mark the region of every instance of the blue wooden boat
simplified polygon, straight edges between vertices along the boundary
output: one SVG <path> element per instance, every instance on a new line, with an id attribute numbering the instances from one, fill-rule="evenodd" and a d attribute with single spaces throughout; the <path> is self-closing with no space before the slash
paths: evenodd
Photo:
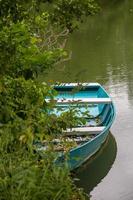
<path id="1" fill-rule="evenodd" d="M 105 90 L 100 84 L 96 83 L 84 83 L 80 84 L 74 83 L 65 83 L 63 84 L 59 84 L 54 87 L 58 92 L 56 99 L 57 104 L 55 111 L 57 115 L 61 112 L 66 111 L 71 106 L 76 106 L 78 105 L 81 110 L 87 109 L 89 116 L 83 116 L 86 117 L 86 124 L 81 126 L 81 125 L 66 130 L 65 133 L 69 139 L 73 137 L 75 141 L 79 140 L 78 145 L 70 150 L 66 156 L 64 152 L 60 152 L 58 157 L 56 161 L 58 163 L 62 163 L 65 159 L 69 167 L 72 170 L 80 166 L 99 150 L 101 146 L 105 141 L 109 133 L 109 130 L 114 120 L 115 116 L 115 110 L 114 105 L 111 98 Z M 62 108 L 58 112 L 58 108 Z M 85 139 L 88 137 L 89 135 L 89 139 Z"/>

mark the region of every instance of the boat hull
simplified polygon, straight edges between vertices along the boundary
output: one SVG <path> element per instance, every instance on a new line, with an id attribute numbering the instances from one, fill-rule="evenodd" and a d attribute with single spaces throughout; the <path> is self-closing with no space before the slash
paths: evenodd
<path id="1" fill-rule="evenodd" d="M 104 109 L 102 105 L 99 106 L 99 110 L 102 114 L 103 123 L 105 127 L 105 129 L 100 133 L 94 137 L 90 140 L 83 144 L 76 147 L 71 150 L 66 154 L 62 153 L 58 158 L 56 162 L 59 164 L 67 163 L 67 164 L 71 171 L 72 170 L 79 167 L 80 166 L 85 162 L 99 150 L 101 146 L 105 141 L 109 133 L 110 128 L 114 120 L 115 116 L 115 108 L 113 102 L 109 103 L 111 104 L 105 106 L 105 108 Z M 92 94 L 93 87 L 99 87 L 98 90 L 100 93 L 102 97 L 110 98 L 110 97 L 101 85 L 96 83 L 97 84 L 89 84 L 90 89 L 91 87 L 91 92 Z M 65 89 L 65 86 L 62 86 L 62 88 L 64 87 Z M 70 87 L 71 87 L 70 83 L 69 86 Z M 103 109 L 104 111 L 104 112 L 102 111 Z"/>
<path id="2" fill-rule="evenodd" d="M 101 146 L 106 140 L 107 137 L 109 133 L 109 129 L 103 132 L 103 133 L 96 137 L 92 140 L 87 142 L 83 145 L 73 149 L 69 152 L 66 154 L 63 153 L 62 155 L 58 157 L 57 162 L 61 164 L 62 162 L 62 164 L 66 162 L 70 170 L 71 170 L 75 169 L 79 167 L 85 162 L 99 150 Z"/>

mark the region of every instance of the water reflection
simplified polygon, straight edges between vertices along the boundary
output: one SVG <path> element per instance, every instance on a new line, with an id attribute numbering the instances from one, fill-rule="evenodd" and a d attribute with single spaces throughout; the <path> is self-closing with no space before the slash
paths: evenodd
<path id="1" fill-rule="evenodd" d="M 85 24 L 80 27 L 80 30 L 73 34 L 69 41 L 68 45 L 68 49 L 72 49 L 72 59 L 68 62 L 63 64 L 59 67 L 57 67 L 51 71 L 47 79 L 52 79 L 56 81 L 60 81 L 71 82 L 79 81 L 86 82 L 86 81 L 93 82 L 99 82 L 105 84 L 111 80 L 115 84 L 119 83 L 123 81 L 127 84 L 129 79 L 133 79 L 133 72 L 132 68 L 133 64 L 133 28 L 132 24 L 133 18 L 133 1 L 123 0 L 116 4 L 113 0 L 112 6 L 107 8 L 97 16 L 88 19 Z"/>
<path id="2" fill-rule="evenodd" d="M 90 193 L 95 186 L 106 176 L 115 160 L 117 151 L 117 147 L 115 139 L 112 134 L 109 134 L 109 136 L 106 142 L 98 153 L 90 160 L 81 167 L 77 172 L 77 176 L 75 177 L 79 178 L 79 181 L 76 181 L 76 185 L 77 185 L 84 188 L 85 192 Z"/>

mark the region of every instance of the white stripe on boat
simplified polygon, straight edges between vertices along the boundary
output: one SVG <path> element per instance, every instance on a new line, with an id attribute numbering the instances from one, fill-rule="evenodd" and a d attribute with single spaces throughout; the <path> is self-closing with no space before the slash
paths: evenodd
<path id="1" fill-rule="evenodd" d="M 94 134 L 98 134 L 104 130 L 105 128 L 105 126 L 101 126 L 97 127 L 79 127 L 70 129 L 70 128 L 63 132 L 67 133 L 65 134 L 68 135 L 83 135 Z"/>
<path id="2" fill-rule="evenodd" d="M 72 87 L 79 86 L 100 86 L 100 84 L 98 83 L 89 83 L 86 82 L 82 83 L 60 83 L 54 86 L 74 86 Z"/>
<path id="3" fill-rule="evenodd" d="M 108 104 L 112 102 L 111 98 L 83 98 L 77 99 L 79 98 L 72 98 L 74 99 L 70 98 L 66 98 L 68 99 L 62 98 L 58 99 L 55 99 L 55 100 L 59 105 L 59 103 L 64 104 L 75 103 L 80 104 L 84 103 L 89 104 L 87 103 L 91 104 L 93 103 L 96 104 L 104 103 Z M 48 102 L 51 100 L 47 99 L 45 100 Z"/>

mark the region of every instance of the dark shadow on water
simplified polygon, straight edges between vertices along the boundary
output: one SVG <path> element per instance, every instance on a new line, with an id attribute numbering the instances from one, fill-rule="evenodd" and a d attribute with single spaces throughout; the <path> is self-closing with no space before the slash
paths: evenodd
<path id="1" fill-rule="evenodd" d="M 85 192 L 89 194 L 98 183 L 100 183 L 103 178 L 107 175 L 113 164 L 115 160 L 117 152 L 117 147 L 115 139 L 111 133 L 110 133 L 107 139 L 107 140 L 99 151 L 94 156 L 81 167 L 76 171 L 76 178 L 80 179 L 77 181 L 75 181 L 75 184 L 79 187 L 83 188 Z"/>

